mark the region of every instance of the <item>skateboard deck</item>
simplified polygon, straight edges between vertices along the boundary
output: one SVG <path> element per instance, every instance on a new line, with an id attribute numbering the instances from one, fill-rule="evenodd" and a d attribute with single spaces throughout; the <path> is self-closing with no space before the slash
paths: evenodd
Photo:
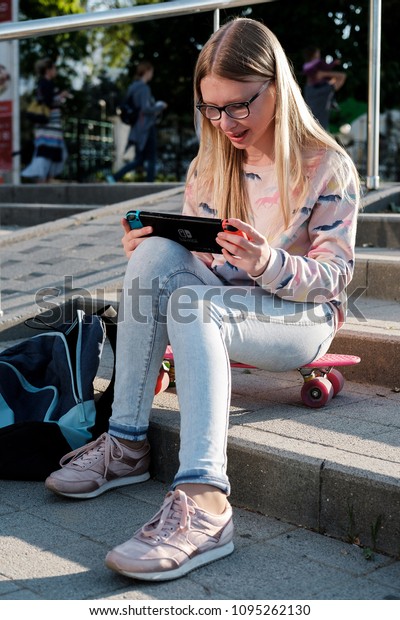
<path id="1" fill-rule="evenodd" d="M 336 367 L 350 366 L 360 363 L 361 358 L 355 355 L 341 354 L 330 354 L 328 353 L 318 359 L 303 366 L 297 368 L 303 379 L 303 385 L 301 391 L 301 397 L 304 404 L 309 407 L 314 408 L 320 408 L 324 406 L 343 389 L 345 380 L 342 374 Z M 175 380 L 172 349 L 168 345 L 164 358 L 163 366 L 162 366 L 157 383 L 156 394 L 170 386 L 174 385 Z M 231 361 L 231 368 L 256 369 L 258 367 L 238 362 Z"/>
<path id="2" fill-rule="evenodd" d="M 347 366 L 357 364 L 361 361 L 360 357 L 354 355 L 342 354 L 330 354 L 328 353 L 316 360 L 302 367 L 305 368 L 313 368 L 326 367 Z"/>

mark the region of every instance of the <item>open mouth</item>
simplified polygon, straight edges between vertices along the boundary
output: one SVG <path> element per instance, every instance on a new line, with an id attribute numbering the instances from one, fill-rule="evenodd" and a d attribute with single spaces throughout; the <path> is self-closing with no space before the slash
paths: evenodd
<path id="1" fill-rule="evenodd" d="M 247 134 L 248 130 L 247 129 L 240 132 L 235 133 L 231 133 L 227 134 L 227 136 L 230 140 L 237 141 L 235 140 L 240 140 Z"/>

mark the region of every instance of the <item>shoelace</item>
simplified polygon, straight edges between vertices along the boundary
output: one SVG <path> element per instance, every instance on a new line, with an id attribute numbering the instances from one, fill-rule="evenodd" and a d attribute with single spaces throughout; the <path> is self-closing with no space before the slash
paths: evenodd
<path id="1" fill-rule="evenodd" d="M 144 537 L 158 540 L 167 536 L 177 529 L 188 530 L 191 528 L 191 514 L 195 514 L 195 508 L 188 504 L 188 499 L 185 493 L 179 490 L 168 493 L 160 510 L 151 520 L 142 527 L 141 533 Z"/>
<path id="2" fill-rule="evenodd" d="M 60 464 L 63 467 L 68 464 L 74 463 L 77 465 L 85 466 L 88 462 L 90 463 L 96 456 L 104 454 L 105 464 L 105 468 L 104 475 L 106 475 L 111 460 L 121 460 L 123 457 L 123 449 L 120 443 L 113 437 L 106 433 L 105 433 L 96 440 L 84 446 L 78 450 L 69 453 L 62 457 Z"/>

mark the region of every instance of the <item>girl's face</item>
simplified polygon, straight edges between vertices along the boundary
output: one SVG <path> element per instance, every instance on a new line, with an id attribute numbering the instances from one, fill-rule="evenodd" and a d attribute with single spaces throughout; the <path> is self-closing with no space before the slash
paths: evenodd
<path id="1" fill-rule="evenodd" d="M 219 120 L 207 120 L 227 137 L 235 147 L 246 151 L 248 163 L 259 163 L 273 160 L 275 124 L 274 120 L 275 112 L 275 83 L 271 81 L 268 86 L 249 106 L 250 113 L 247 118 L 238 120 L 230 117 L 223 111 Z M 202 79 L 200 84 L 202 103 L 221 107 L 232 103 L 247 102 L 259 92 L 267 80 L 262 80 L 255 82 L 243 82 L 222 78 L 211 74 Z"/>

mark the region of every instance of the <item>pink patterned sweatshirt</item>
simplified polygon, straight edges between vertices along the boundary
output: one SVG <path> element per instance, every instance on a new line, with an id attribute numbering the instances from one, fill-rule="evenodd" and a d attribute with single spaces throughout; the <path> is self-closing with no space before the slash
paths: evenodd
<path id="1" fill-rule="evenodd" d="M 292 301 L 319 303 L 329 302 L 333 308 L 336 319 L 336 330 L 342 326 L 346 315 L 346 288 L 352 278 L 354 269 L 354 251 L 357 220 L 357 206 L 354 200 L 348 200 L 340 191 L 332 173 L 340 155 L 329 151 L 321 155 L 314 169 L 310 170 L 310 192 L 303 205 L 297 210 L 289 227 L 285 229 L 278 203 L 278 191 L 274 165 L 263 167 L 245 165 L 244 170 L 253 218 L 251 225 L 267 238 L 271 248 L 271 258 L 263 274 L 256 279 L 227 262 L 221 254 L 203 254 L 198 256 L 218 275 L 228 283 L 234 285 L 256 284 L 273 294 Z M 186 185 L 183 214 L 204 217 L 218 217 L 208 195 L 202 194 L 194 176 Z M 354 197 L 354 187 L 345 188 L 349 197 Z"/>

